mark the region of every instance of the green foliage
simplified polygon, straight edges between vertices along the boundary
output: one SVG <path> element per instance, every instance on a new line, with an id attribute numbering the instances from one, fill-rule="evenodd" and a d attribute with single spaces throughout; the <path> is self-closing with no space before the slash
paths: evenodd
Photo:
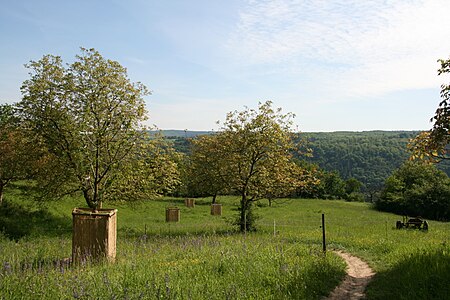
<path id="1" fill-rule="evenodd" d="M 173 193 L 180 184 L 180 175 L 179 166 L 181 158 L 181 154 L 175 152 L 169 143 L 161 136 L 154 136 L 150 138 L 144 135 L 143 138 L 139 139 L 134 146 L 131 159 L 127 159 L 121 168 L 122 174 L 126 174 L 126 176 L 120 176 L 112 183 L 110 192 L 111 196 L 120 199 L 140 200 Z"/>
<path id="2" fill-rule="evenodd" d="M 295 194 L 296 196 L 304 198 L 333 199 L 342 199 L 348 201 L 364 201 L 364 196 L 361 192 L 362 183 L 355 179 L 354 177 L 344 181 L 336 171 L 330 172 L 323 170 L 321 170 L 313 164 L 306 162 L 302 162 L 301 164 L 303 168 L 310 171 L 310 174 L 314 177 L 315 181 L 313 185 L 306 185 L 297 190 Z"/>
<path id="3" fill-rule="evenodd" d="M 354 178 L 350 178 L 345 181 L 345 192 L 344 199 L 348 201 L 364 201 L 364 196 L 361 192 L 362 183 L 356 179 Z"/>
<path id="4" fill-rule="evenodd" d="M 389 211 L 404 215 L 419 216 L 439 220 L 450 220 L 450 178 L 443 172 L 438 170 L 432 165 L 414 162 L 407 162 L 398 169 L 386 180 L 385 187 L 382 192 L 380 198 L 376 203 L 376 207 L 381 210 Z"/>
<path id="5" fill-rule="evenodd" d="M 213 135 L 203 135 L 189 141 L 191 142 L 191 148 L 190 155 L 186 157 L 184 171 L 183 183 L 184 181 L 185 194 L 189 197 L 216 196 L 220 193 L 230 192 L 229 188 L 226 183 L 224 165 L 224 150 L 221 136 Z"/>
<path id="6" fill-rule="evenodd" d="M 307 158 L 307 160 L 318 165 L 321 168 L 327 171 L 336 171 L 345 180 L 354 178 L 363 183 L 365 190 L 373 187 L 377 188 L 381 187 L 385 179 L 409 157 L 407 147 L 408 141 L 418 133 L 414 132 L 398 132 L 373 131 L 369 132 L 343 132 L 321 133 L 305 133 L 309 142 L 308 146 L 312 149 L 312 157 Z"/>
<path id="7" fill-rule="evenodd" d="M 328 172 L 337 172 L 341 179 L 346 180 L 354 177 L 364 185 L 360 188 L 368 197 L 375 198 L 373 193 L 380 190 L 383 185 L 385 180 L 392 172 L 406 161 L 410 155 L 407 148 L 408 142 L 418 134 L 414 131 L 371 131 L 369 132 L 342 132 L 320 133 L 303 133 L 304 139 L 308 141 L 307 145 L 312 151 L 312 156 L 301 157 L 301 161 L 305 160 L 316 165 L 316 170 L 321 169 Z M 183 153 L 189 154 L 188 140 L 181 136 L 176 137 L 170 137 L 175 149 Z M 437 167 L 450 175 L 450 162 L 443 161 Z M 194 132 L 189 133 L 193 136 Z"/>
<path id="8" fill-rule="evenodd" d="M 125 195 L 131 197 L 148 196 L 166 189 L 163 185 L 167 183 L 167 190 L 172 190 L 173 179 L 163 183 L 163 177 L 171 178 L 176 177 L 172 162 L 168 161 L 169 154 L 156 159 L 149 157 L 150 153 L 155 155 L 159 153 L 153 148 L 158 144 L 147 138 L 141 124 L 146 118 L 146 114 L 143 97 L 149 93 L 147 89 L 142 83 L 132 83 L 127 76 L 126 69 L 117 62 L 105 59 L 96 50 L 81 48 L 81 55 L 76 55 L 76 61 L 64 68 L 61 58 L 57 56 L 47 55 L 38 61 L 31 61 L 27 66 L 30 70 L 30 78 L 23 83 L 22 88 L 23 99 L 19 104 L 22 117 L 30 130 L 43 139 L 50 155 L 47 163 L 40 173 L 38 186 L 42 188 L 45 197 L 58 196 L 81 191 L 88 206 L 94 209 L 101 207 L 103 201 L 117 199 Z M 156 169 L 160 174 L 149 174 Z M 159 182 L 153 186 L 155 177 Z M 129 184 L 125 189 L 124 184 Z"/>
<path id="9" fill-rule="evenodd" d="M 0 192 L 0 204 L 2 203 L 4 190 L 11 182 L 29 178 L 33 175 L 40 162 L 42 154 L 40 140 L 30 138 L 25 129 L 21 126 L 14 106 L 6 104 L 0 106 Z"/>
<path id="10" fill-rule="evenodd" d="M 441 101 L 436 110 L 435 114 L 430 121 L 434 123 L 432 128 L 428 131 L 420 133 L 410 144 L 409 147 L 412 153 L 412 159 L 425 159 L 434 162 L 438 162 L 442 160 L 450 159 L 448 155 L 449 151 L 448 146 L 450 139 L 450 83 L 443 83 L 441 86 L 441 93 L 440 91 Z M 450 74 L 450 59 L 445 60 L 443 59 L 439 59 L 440 67 L 438 70 L 438 75 L 446 74 Z"/>
<path id="11" fill-rule="evenodd" d="M 7 104 L 0 104 L 0 128 L 4 130 L 11 127 L 17 127 L 17 123 L 15 110 L 13 105 Z"/>
<path id="12" fill-rule="evenodd" d="M 196 194 L 215 195 L 222 193 L 231 193 L 241 196 L 238 223 L 241 231 L 254 230 L 254 218 L 251 212 L 254 202 L 262 198 L 285 197 L 302 185 L 305 180 L 304 172 L 293 160 L 292 153 L 296 147 L 292 140 L 292 114 L 282 114 L 280 109 L 272 109 L 272 103 L 269 101 L 264 103 L 260 103 L 258 109 L 248 109 L 228 113 L 220 131 L 214 135 L 202 136 L 194 140 L 189 162 L 188 163 L 188 173 L 186 186 L 191 186 Z"/>

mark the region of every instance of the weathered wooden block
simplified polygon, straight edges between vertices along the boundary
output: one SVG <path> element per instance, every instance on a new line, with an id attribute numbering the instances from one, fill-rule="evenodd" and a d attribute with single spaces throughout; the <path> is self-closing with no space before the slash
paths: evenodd
<path id="1" fill-rule="evenodd" d="M 89 260 L 100 261 L 98 260 L 106 259 L 111 262 L 115 260 L 116 254 L 117 219 L 117 209 L 102 209 L 95 211 L 88 208 L 76 208 L 72 210 L 73 222 L 72 251 L 72 260 L 74 263 L 78 263 Z"/>
<path id="2" fill-rule="evenodd" d="M 170 208 L 166 208 L 166 222 L 178 222 L 180 219 L 180 209 L 176 207 L 168 207 Z"/>
<path id="3" fill-rule="evenodd" d="M 222 204 L 212 204 L 211 207 L 211 215 L 215 215 L 220 216 L 222 215 Z"/>
<path id="4" fill-rule="evenodd" d="M 195 199 L 190 198 L 186 198 L 185 201 L 185 203 L 186 207 L 193 208 L 195 207 Z"/>

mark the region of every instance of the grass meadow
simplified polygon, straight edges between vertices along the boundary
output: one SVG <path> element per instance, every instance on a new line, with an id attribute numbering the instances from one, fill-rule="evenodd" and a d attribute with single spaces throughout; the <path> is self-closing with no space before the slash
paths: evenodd
<path id="1" fill-rule="evenodd" d="M 184 207 L 184 199 L 166 198 L 134 203 L 113 202 L 104 206 L 118 208 L 118 237 L 116 262 L 112 264 L 102 263 L 71 266 L 67 261 L 71 254 L 71 212 L 74 207 L 85 206 L 81 198 L 67 198 L 57 202 L 35 203 L 20 189 L 8 189 L 5 202 L 0 211 L 0 299 L 261 299 L 319 299 L 328 294 L 345 275 L 345 263 L 331 252 L 322 254 L 321 215 L 325 213 L 327 248 L 347 251 L 366 260 L 377 273 L 367 292 L 367 299 L 447 299 L 450 294 L 450 223 L 429 221 L 429 231 L 395 230 L 395 222 L 401 216 L 373 211 L 369 204 L 326 200 L 286 199 L 277 200 L 270 208 L 264 199 L 256 209 L 259 230 L 255 233 L 241 234 L 236 232 L 230 221 L 237 216 L 237 197 L 218 197 L 219 202 L 223 204 L 223 216 L 210 216 L 210 199 L 197 199 L 195 208 Z M 165 223 L 165 208 L 175 205 L 181 208 L 181 218 L 179 223 Z"/>

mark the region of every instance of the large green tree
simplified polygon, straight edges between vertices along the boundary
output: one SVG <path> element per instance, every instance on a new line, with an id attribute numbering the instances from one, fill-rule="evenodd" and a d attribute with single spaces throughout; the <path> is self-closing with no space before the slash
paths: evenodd
<path id="1" fill-rule="evenodd" d="M 150 94 L 146 87 L 138 82 L 134 83 L 129 79 L 125 68 L 115 61 L 103 58 L 95 49 L 87 49 L 81 48 L 81 52 L 71 64 L 64 65 L 60 56 L 46 55 L 38 61 L 32 61 L 25 66 L 29 69 L 30 78 L 24 82 L 21 88 L 23 98 L 19 105 L 22 118 L 28 128 L 43 139 L 52 158 L 47 165 L 47 172 L 41 178 L 40 184 L 47 193 L 60 195 L 81 191 L 89 207 L 99 210 L 104 200 L 115 199 L 123 195 L 123 188 L 117 185 L 133 182 L 139 174 L 135 169 L 130 170 L 130 165 L 136 165 L 136 160 L 143 158 L 141 146 L 145 146 L 148 139 L 144 134 L 142 123 L 146 118 L 143 96 Z M 137 188 L 144 191 L 141 185 L 127 185 L 126 190 Z M 145 161 L 140 166 L 145 167 Z"/>
<path id="2" fill-rule="evenodd" d="M 375 203 L 376 208 L 383 210 L 411 216 L 420 216 L 433 219 L 442 220 L 450 220 L 450 180 L 446 174 L 438 169 L 433 165 L 420 162 L 409 161 L 393 172 L 391 176 L 386 179 L 385 186 L 381 193 L 380 197 Z"/>
<path id="3" fill-rule="evenodd" d="M 292 152 L 297 148 L 292 139 L 293 114 L 283 114 L 280 109 L 272 109 L 272 102 L 260 103 L 258 109 L 248 109 L 228 113 L 218 133 L 200 140 L 193 149 L 193 158 L 200 154 L 196 151 L 201 151 L 202 159 L 208 159 L 208 164 L 205 173 L 203 184 L 208 185 L 208 177 L 215 190 L 225 190 L 240 196 L 239 215 L 237 222 L 241 231 L 255 230 L 252 206 L 256 201 L 274 194 L 279 197 L 288 195 L 302 184 L 302 175 L 292 158 Z"/>

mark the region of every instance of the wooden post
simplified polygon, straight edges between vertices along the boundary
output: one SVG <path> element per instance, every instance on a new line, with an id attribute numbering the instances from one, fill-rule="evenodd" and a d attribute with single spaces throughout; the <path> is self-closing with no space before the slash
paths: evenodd
<path id="1" fill-rule="evenodd" d="M 276 222 L 274 218 L 273 225 L 273 231 L 275 237 L 276 235 Z"/>
<path id="2" fill-rule="evenodd" d="M 323 252 L 326 253 L 326 239 L 325 222 L 325 216 L 326 215 L 322 214 L 322 240 L 323 248 Z"/>

